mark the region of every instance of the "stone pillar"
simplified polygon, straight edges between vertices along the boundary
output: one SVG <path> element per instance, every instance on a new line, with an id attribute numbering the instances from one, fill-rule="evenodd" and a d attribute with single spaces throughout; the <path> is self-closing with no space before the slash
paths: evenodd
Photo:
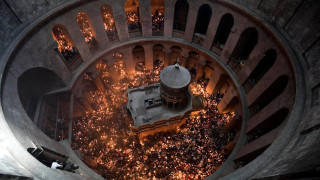
<path id="1" fill-rule="evenodd" d="M 191 43 L 193 38 L 194 31 L 196 23 L 198 10 L 199 9 L 199 5 L 192 1 L 193 2 L 189 2 L 189 10 L 188 15 L 186 28 L 184 36 L 184 40 Z"/>
<path id="2" fill-rule="evenodd" d="M 228 63 L 229 59 L 230 58 L 233 51 L 239 39 L 240 35 L 242 31 L 238 29 L 237 30 L 237 26 L 236 22 L 231 30 L 231 31 L 224 47 L 221 53 L 220 57 L 222 62 L 226 64 Z"/>
<path id="3" fill-rule="evenodd" d="M 182 59 L 180 61 L 180 65 L 186 68 L 188 67 L 188 60 L 189 56 L 188 52 L 184 51 L 182 52 L 181 53 Z"/>
<path id="4" fill-rule="evenodd" d="M 164 25 L 164 36 L 167 37 L 172 37 L 173 27 L 174 16 L 175 6 L 176 0 L 166 0 L 165 3 L 165 8 Z"/>
<path id="5" fill-rule="evenodd" d="M 95 35 L 96 38 L 99 44 L 102 49 L 106 49 L 109 45 L 109 42 L 106 31 L 105 30 L 103 21 L 101 16 L 100 9 L 97 9 L 97 7 L 91 6 L 86 9 L 86 12 L 87 10 L 89 16 L 89 20 L 91 20 L 91 23 L 94 29 Z"/>
<path id="6" fill-rule="evenodd" d="M 92 101 L 89 93 L 85 90 L 84 91 L 82 94 L 83 97 L 81 102 L 83 106 L 88 111 L 93 111 L 92 107 L 91 106 L 91 101 Z"/>
<path id="7" fill-rule="evenodd" d="M 226 111 L 228 106 L 232 106 L 237 104 L 231 104 L 236 102 L 232 102 L 235 100 L 233 99 L 238 97 L 236 89 L 232 86 L 231 86 L 225 94 L 220 102 L 217 107 L 220 114 L 221 113 L 228 113 L 224 111 Z"/>
<path id="8" fill-rule="evenodd" d="M 199 62 L 197 70 L 196 79 L 197 79 L 203 76 L 204 72 L 205 65 L 203 63 Z"/>
<path id="9" fill-rule="evenodd" d="M 93 77 L 93 80 L 97 88 L 100 92 L 105 92 L 105 88 L 103 83 L 99 75 L 99 74 L 95 76 L 97 77 Z"/>
<path id="10" fill-rule="evenodd" d="M 220 21 L 222 13 L 221 15 L 218 10 L 214 5 L 214 8 L 212 8 L 212 12 L 213 12 L 209 23 L 208 28 L 206 35 L 206 39 L 205 37 L 203 44 L 203 48 L 208 51 L 210 51 L 212 44 L 218 28 Z"/>
<path id="11" fill-rule="evenodd" d="M 263 53 L 258 56 L 257 56 L 252 59 L 250 58 L 247 60 L 245 65 L 238 74 L 238 78 L 239 82 L 243 85 L 246 81 L 252 72 L 258 64 L 263 57 L 264 55 Z"/>
<path id="12" fill-rule="evenodd" d="M 217 85 L 221 78 L 222 74 L 222 72 L 220 68 L 215 68 L 214 72 L 213 73 L 210 78 L 210 79 L 206 88 L 206 91 L 211 94 L 215 92 L 217 90 L 215 90 Z"/>
<path id="13" fill-rule="evenodd" d="M 231 153 L 233 150 L 236 144 L 235 142 L 230 142 L 230 143 L 222 147 L 222 154 L 227 155 L 231 154 Z"/>
<path id="14" fill-rule="evenodd" d="M 229 120 L 229 123 L 228 121 L 224 128 L 226 132 L 227 131 L 230 131 L 238 128 L 238 127 L 241 122 L 241 121 L 240 117 L 236 117 L 237 115 L 236 116 Z"/>
<path id="15" fill-rule="evenodd" d="M 59 97 L 58 100 L 57 104 L 56 117 L 55 127 L 54 134 L 54 140 L 57 140 L 57 134 L 58 122 L 60 110 L 60 101 L 61 97 Z"/>
<path id="16" fill-rule="evenodd" d="M 69 22 L 66 24 L 63 25 L 67 28 L 67 29 L 71 37 L 71 38 L 75 45 L 80 55 L 84 61 L 88 61 L 91 57 L 91 53 L 89 49 L 88 45 L 85 41 L 83 36 L 78 25 L 76 21 L 76 18 L 74 18 L 74 20 Z"/>
<path id="17" fill-rule="evenodd" d="M 40 115 L 40 113 L 42 105 L 42 101 L 43 97 L 41 96 L 38 101 L 37 105 L 36 110 L 33 121 L 34 121 L 35 124 L 38 124 L 39 119 Z"/>
<path id="18" fill-rule="evenodd" d="M 151 0 L 141 0 L 139 1 L 140 13 L 140 18 L 142 29 L 142 34 L 145 38 L 146 37 L 152 36 L 152 24 L 151 7 Z"/>
<path id="19" fill-rule="evenodd" d="M 127 73 L 131 74 L 135 72 L 135 65 L 133 60 L 132 49 L 133 48 L 129 47 L 127 48 L 122 51 L 125 62 L 126 68 Z"/>
<path id="20" fill-rule="evenodd" d="M 212 68 L 208 65 L 206 64 L 204 68 L 205 78 L 210 78 L 214 71 L 213 68 Z"/>
<path id="21" fill-rule="evenodd" d="M 285 67 L 284 63 L 278 61 L 278 63 L 277 64 L 272 66 L 269 70 L 261 79 L 247 94 L 246 98 L 248 107 L 249 107 L 254 104 L 257 99 L 276 81 L 279 77 L 283 75 L 288 75 L 290 78 L 289 74 L 290 74 L 289 70 L 284 68 Z M 287 85 L 288 87 L 289 83 L 289 81 Z"/>
<path id="22" fill-rule="evenodd" d="M 69 120 L 68 129 L 69 127 L 68 132 L 68 140 L 71 145 L 72 139 L 72 131 L 73 117 L 74 101 L 74 94 L 71 94 L 70 101 L 70 107 Z"/>
<path id="23" fill-rule="evenodd" d="M 78 117 L 83 115 L 87 109 L 84 107 L 81 101 L 81 97 L 74 97 L 73 113 L 73 117 Z"/>
<path id="24" fill-rule="evenodd" d="M 166 48 L 163 50 L 164 54 L 164 67 L 168 66 L 170 62 L 170 57 L 171 49 Z"/>
<path id="25" fill-rule="evenodd" d="M 89 103 L 87 104 L 91 104 L 92 100 L 90 95 L 88 91 L 84 89 L 83 90 L 82 95 L 84 99 Z"/>
<path id="26" fill-rule="evenodd" d="M 124 7 L 125 3 L 126 0 L 116 0 L 118 1 L 113 1 L 114 6 L 113 4 L 112 6 L 113 10 L 113 13 L 117 30 L 119 38 L 120 41 L 123 42 L 129 40 L 129 36 L 128 27 L 126 21 L 126 16 Z"/>
<path id="27" fill-rule="evenodd" d="M 244 66 L 238 74 L 238 79 L 241 84 L 244 84 L 247 79 L 255 68 L 263 58 L 265 54 L 264 54 L 270 47 L 277 46 L 274 44 L 269 44 L 264 42 L 264 41 L 269 38 L 263 33 L 261 33 L 261 35 L 259 34 L 258 42 L 250 54 L 248 59 L 246 61 Z"/>
<path id="28" fill-rule="evenodd" d="M 145 66 L 146 70 L 152 70 L 153 68 L 153 45 L 151 44 L 147 44 L 142 47 L 144 47 L 145 57 Z"/>

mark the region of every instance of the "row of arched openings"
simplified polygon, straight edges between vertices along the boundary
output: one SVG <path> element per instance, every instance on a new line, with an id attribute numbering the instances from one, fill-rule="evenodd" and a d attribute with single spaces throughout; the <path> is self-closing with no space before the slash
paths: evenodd
<path id="1" fill-rule="evenodd" d="M 194 77 L 195 77 L 199 67 L 200 69 L 199 62 L 199 54 L 196 52 L 192 51 L 188 52 L 188 57 L 183 57 L 182 52 L 182 48 L 178 46 L 173 46 L 169 49 L 171 50 L 167 64 L 169 65 L 173 65 L 177 63 L 178 63 L 182 66 L 186 67 L 190 72 L 193 78 Z M 140 45 L 137 45 L 133 47 L 132 51 L 133 61 L 135 65 L 135 70 L 138 71 L 144 71 L 145 69 L 145 52 L 144 47 Z M 165 61 L 164 60 L 164 46 L 160 44 L 155 44 L 153 47 L 153 69 L 156 71 L 160 70 L 164 68 Z"/>
<path id="2" fill-rule="evenodd" d="M 257 43 L 258 39 L 258 33 L 254 26 L 246 29 L 242 32 L 236 45 L 230 56 L 231 60 L 229 64 L 233 67 L 242 67 Z M 67 63 L 71 62 L 74 57 L 78 52 L 66 28 L 61 25 L 56 25 L 53 29 L 53 34 L 54 38 L 59 44 L 58 50 L 65 59 Z M 221 51 L 226 43 L 234 24 L 234 17 L 228 13 L 221 17 L 217 30 L 215 34 L 211 49 L 213 52 Z M 193 42 L 200 44 L 202 44 L 206 35 L 212 14 L 212 8 L 207 4 L 203 4 L 198 10 L 196 24 L 194 29 Z M 128 29 L 130 33 L 137 32 L 141 32 L 142 27 L 141 25 L 139 0 L 127 0 L 125 3 L 125 10 Z M 78 13 L 77 22 L 85 40 L 91 50 L 97 48 L 99 45 L 96 37 L 95 32 L 87 12 L 82 11 Z M 164 0 L 152 0 L 151 3 L 152 29 L 153 35 L 163 35 L 165 6 Z M 119 38 L 113 13 L 111 5 L 103 5 L 100 9 L 101 15 L 108 38 L 110 42 L 115 42 L 119 41 Z M 189 7 L 188 0 L 178 0 L 175 5 L 173 28 L 174 31 L 184 32 L 186 29 Z"/>

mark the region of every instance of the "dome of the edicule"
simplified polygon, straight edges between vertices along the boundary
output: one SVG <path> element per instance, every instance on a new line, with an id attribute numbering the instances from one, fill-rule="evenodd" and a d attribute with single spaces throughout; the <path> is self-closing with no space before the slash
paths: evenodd
<path id="1" fill-rule="evenodd" d="M 177 89 L 182 88 L 188 86 L 191 80 L 191 76 L 188 70 L 185 68 L 177 64 L 173 65 L 171 65 L 162 70 L 160 74 L 160 79 L 162 83 L 166 86 L 170 88 Z"/>

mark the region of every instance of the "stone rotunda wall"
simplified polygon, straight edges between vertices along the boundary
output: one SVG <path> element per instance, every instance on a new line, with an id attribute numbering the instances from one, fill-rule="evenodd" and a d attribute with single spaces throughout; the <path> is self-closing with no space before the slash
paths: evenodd
<path id="1" fill-rule="evenodd" d="M 43 133 L 37 126 L 35 120 L 28 115 L 19 97 L 19 80 L 37 68 L 46 74 L 55 74 L 62 87 L 52 83 L 52 87 L 55 91 L 44 90 L 40 93 L 55 94 L 68 91 L 72 92 L 75 99 L 84 99 L 84 95 L 74 89 L 81 88 L 80 75 L 90 70 L 90 65 L 100 59 L 109 59 L 114 52 L 122 52 L 128 72 L 135 72 L 135 55 L 133 50 L 138 44 L 144 48 L 144 62 L 147 69 L 152 69 L 156 58 L 164 61 L 165 66 L 173 64 L 178 60 L 197 77 L 204 76 L 210 79 L 207 89 L 209 93 L 223 92 L 224 96 L 218 107 L 219 111 L 224 113 L 232 111 L 241 116 L 239 123 L 242 128 L 238 132 L 236 146 L 223 166 L 208 179 L 243 179 L 269 177 L 312 170 L 319 165 L 313 161 L 319 158 L 319 110 L 320 94 L 319 59 L 319 13 L 320 3 L 316 1 L 301 0 L 297 1 L 235 1 L 188 0 L 189 7 L 184 30 L 176 26 L 175 12 L 177 0 L 165 0 L 164 28 L 162 36 L 153 36 L 152 29 L 150 0 L 139 0 L 141 24 L 141 33 L 129 32 L 126 22 L 124 0 L 70 1 L 12 1 L 6 0 L 0 2 L 0 7 L 5 16 L 1 17 L 1 83 L 1 114 L 0 123 L 1 151 L 0 164 L 2 164 L 1 174 L 31 177 L 37 179 L 58 179 L 102 178 L 84 164 L 69 146 L 70 139 L 60 142 L 55 141 Z M 80 166 L 81 176 L 47 168 L 28 153 L 26 148 L 35 147 L 36 144 L 45 146 L 60 153 L 68 155 Z M 76 61 L 78 65 L 70 64 L 57 51 L 58 46 L 52 35 L 52 30 L 57 25 L 62 25 L 67 30 L 78 53 Z M 99 9 L 108 3 L 112 8 L 119 41 L 111 41 L 105 31 Z M 80 11 L 87 13 L 97 42 L 95 47 L 87 45 L 77 23 L 77 16 Z M 196 21 L 201 8 L 210 9 L 211 15 L 207 27 Z M 231 29 L 228 35 L 220 34 L 224 28 Z M 216 35 L 227 37 L 223 40 L 216 39 Z M 258 130 L 264 132 L 254 139 Z"/>

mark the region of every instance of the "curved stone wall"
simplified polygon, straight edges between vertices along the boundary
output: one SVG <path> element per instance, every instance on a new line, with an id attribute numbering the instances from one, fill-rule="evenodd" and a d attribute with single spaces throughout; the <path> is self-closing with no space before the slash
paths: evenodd
<path id="1" fill-rule="evenodd" d="M 297 154 L 306 149 L 305 158 L 310 149 L 317 141 L 317 136 L 312 128 L 317 126 L 317 114 L 318 100 L 311 100 L 319 91 L 317 72 L 312 65 L 318 64 L 314 57 L 318 56 L 316 49 L 319 45 L 319 40 L 314 41 L 307 46 L 303 45 L 302 36 L 293 40 L 283 32 L 283 28 L 288 31 L 291 37 L 298 33 L 293 29 L 293 22 L 302 22 L 292 13 L 293 18 L 291 23 L 287 16 L 274 20 L 276 25 L 269 24 L 271 20 L 283 5 L 278 4 L 271 13 L 268 9 L 273 6 L 263 1 L 258 5 L 252 3 L 246 4 L 229 1 L 211 1 L 207 0 L 195 1 L 189 0 L 189 7 L 185 31 L 175 29 L 174 14 L 177 0 L 165 0 L 164 32 L 162 36 L 152 36 L 151 1 L 143 1 L 139 2 L 142 29 L 140 34 L 129 31 L 126 23 L 125 6 L 125 0 L 115 2 L 106 0 L 87 2 L 73 1 L 56 6 L 54 2 L 46 2 L 50 5 L 41 4 L 36 7 L 45 7 L 52 10 L 40 16 L 45 10 L 36 11 L 30 16 L 23 18 L 18 14 L 24 14 L 31 9 L 17 13 L 12 6 L 19 10 L 18 5 L 5 1 L 6 12 L 12 17 L 9 21 L 15 21 L 11 25 L 19 28 L 14 32 L 8 32 L 14 27 L 8 27 L 6 39 L 12 39 L 13 35 L 19 34 L 6 48 L 1 58 L 2 62 L 2 107 L 4 116 L 0 119 L 5 129 L 1 135 L 7 156 L 0 160 L 12 168 L 5 169 L 2 173 L 37 177 L 41 179 L 58 173 L 48 169 L 26 152 L 26 148 L 39 144 L 44 145 L 58 152 L 72 156 L 78 161 L 77 157 L 61 143 L 54 141 L 41 132 L 27 115 L 19 99 L 18 90 L 18 78 L 25 72 L 36 67 L 48 69 L 58 75 L 67 86 L 57 91 L 62 92 L 75 89 L 82 85 L 77 78 L 84 72 L 98 59 L 110 59 L 111 54 L 115 52 L 122 52 L 129 72 L 134 72 L 136 54 L 132 52 L 138 44 L 144 48 L 144 62 L 147 69 L 152 69 L 155 55 L 167 65 L 171 64 L 178 58 L 185 63 L 184 66 L 190 69 L 195 67 L 197 78 L 203 74 L 211 79 L 206 90 L 211 93 L 223 90 L 225 95 L 218 107 L 221 112 L 227 112 L 237 100 L 242 108 L 233 108 L 242 118 L 242 127 L 238 134 L 239 139 L 235 148 L 225 163 L 211 178 L 217 178 L 229 174 L 226 178 L 238 177 L 242 179 L 267 176 L 291 172 L 285 166 L 290 162 L 297 162 L 289 157 Z M 58 24 L 64 26 L 67 30 L 79 54 L 80 63 L 76 66 L 71 67 L 57 50 L 58 46 L 52 36 L 52 28 Z M 90 20 L 98 45 L 94 48 L 89 47 L 80 31 L 77 21 L 77 16 L 80 11 L 86 12 Z M 111 5 L 118 35 L 119 41 L 110 41 L 104 27 L 99 9 L 106 4 Z M 195 33 L 198 11 L 206 3 L 211 9 L 212 14 L 205 34 L 200 34 Z M 227 14 L 233 18 L 233 24 L 225 44 L 213 43 L 221 22 L 225 22 L 220 19 Z M 277 53 L 273 63 L 261 74 L 254 74 L 255 70 L 264 66 L 258 64 L 262 62 L 271 48 Z M 277 127 L 266 126 L 274 117 L 281 117 L 282 122 Z M 83 164 L 80 168 L 85 176 L 93 176 L 99 178 Z M 313 3 L 302 0 L 296 13 L 306 15 L 302 11 L 303 7 Z M 250 136 L 258 136 L 253 132 L 262 127 L 269 127 L 263 129 L 258 138 L 252 140 Z M 154 51 L 155 44 L 163 45 L 163 50 Z M 288 113 L 280 116 L 277 112 L 282 109 L 287 109 Z M 311 129 L 311 134 L 305 133 L 301 141 L 301 131 Z M 272 94 L 280 86 L 284 86 L 282 91 Z M 15 163 L 14 158 L 21 159 L 24 157 L 29 160 L 16 160 L 19 165 Z M 79 178 L 72 174 L 68 174 L 69 178 Z M 12 147 L 5 137 L 14 142 Z M 307 34 L 312 34 L 313 29 L 308 29 Z M 18 149 L 24 153 L 18 154 L 14 149 Z M 308 163 L 304 163 L 302 167 L 308 167 Z M 275 171 L 273 170 L 278 167 L 285 167 Z M 77 96 L 82 96 L 77 92 L 73 92 Z M 305 57 L 308 62 L 301 62 Z M 212 62 L 213 71 L 209 70 Z M 249 37 L 245 31 L 250 30 Z M 305 83 L 304 76 L 309 79 Z M 61 179 L 66 174 L 62 172 Z M 229 82 L 227 87 L 224 82 Z M 35 165 L 28 167 L 30 163 Z M 315 7 L 320 5 L 316 2 Z M 298 144 L 304 145 L 299 148 Z M 240 170 L 234 171 L 235 167 Z M 314 151 L 310 151 L 311 156 Z M 27 26 L 35 18 L 35 20 Z"/>

